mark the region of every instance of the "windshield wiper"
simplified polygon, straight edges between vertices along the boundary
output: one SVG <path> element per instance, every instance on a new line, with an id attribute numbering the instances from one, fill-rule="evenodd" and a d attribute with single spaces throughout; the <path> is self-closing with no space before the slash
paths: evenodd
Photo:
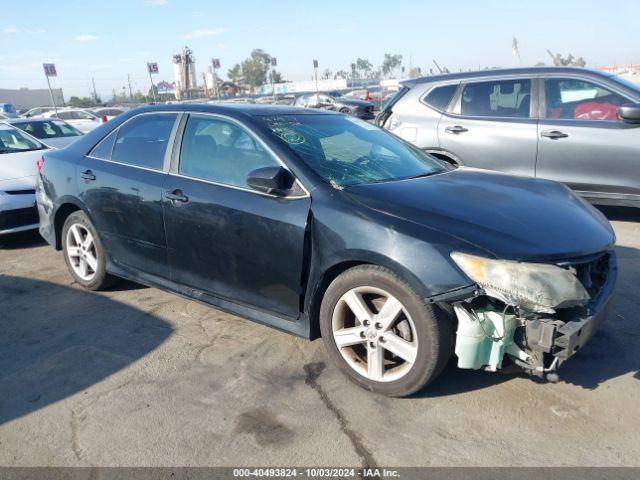
<path id="1" fill-rule="evenodd" d="M 426 177 L 431 176 L 439 172 L 433 172 L 427 172 L 410 177 L 407 179 L 414 179 Z"/>

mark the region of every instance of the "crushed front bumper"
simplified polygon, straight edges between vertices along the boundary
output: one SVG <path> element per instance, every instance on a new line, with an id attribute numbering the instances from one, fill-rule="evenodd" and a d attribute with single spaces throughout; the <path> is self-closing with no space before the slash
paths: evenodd
<path id="1" fill-rule="evenodd" d="M 559 309 L 552 315 L 537 314 L 514 309 L 507 313 L 508 308 L 502 303 L 485 295 L 483 291 L 475 290 L 474 297 L 452 303 L 458 322 L 456 341 L 456 353 L 459 367 L 494 371 L 502 367 L 502 353 L 530 374 L 551 379 L 551 373 L 556 378 L 555 370 L 584 346 L 592 337 L 604 319 L 607 305 L 613 293 L 617 277 L 617 264 L 614 250 L 589 257 L 562 263 L 573 271 L 592 297 L 587 306 Z"/>
<path id="2" fill-rule="evenodd" d="M 557 328 L 555 332 L 552 348 L 550 353 L 555 357 L 562 361 L 567 360 L 589 341 L 604 319 L 605 315 L 606 307 L 613 293 L 617 277 L 617 263 L 615 254 L 611 251 L 609 254 L 608 270 L 604 282 L 596 295 L 587 306 L 585 313 L 572 316 L 567 322 Z"/>

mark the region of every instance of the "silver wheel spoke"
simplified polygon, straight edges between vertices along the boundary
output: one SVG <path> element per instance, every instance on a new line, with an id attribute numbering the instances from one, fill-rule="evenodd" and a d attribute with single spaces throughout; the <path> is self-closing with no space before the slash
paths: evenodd
<path id="1" fill-rule="evenodd" d="M 385 331 L 391 327 L 402 311 L 402 306 L 400 302 L 393 296 L 389 296 L 385 302 L 379 313 L 374 317 L 374 321 L 379 322 L 382 326 L 382 330 Z"/>
<path id="2" fill-rule="evenodd" d="M 79 266 L 80 273 L 83 278 L 87 277 L 88 273 L 88 265 L 85 259 L 80 257 Z"/>
<path id="3" fill-rule="evenodd" d="M 361 324 L 366 320 L 371 321 L 372 317 L 372 313 L 366 305 L 361 295 L 353 290 L 344 295 L 344 300 L 355 316 Z"/>
<path id="4" fill-rule="evenodd" d="M 384 343 L 381 344 L 383 348 L 389 351 L 395 355 L 410 363 L 414 363 L 417 355 L 417 347 L 391 332 L 387 332 L 384 336 Z"/>
<path id="5" fill-rule="evenodd" d="M 377 347 L 372 347 L 368 342 L 367 347 L 367 369 L 368 377 L 372 380 L 377 381 L 381 381 L 384 373 L 384 349 Z"/>
<path id="6" fill-rule="evenodd" d="M 90 232 L 88 231 L 87 230 L 85 239 L 83 243 L 83 246 L 87 249 L 91 248 L 93 245 L 93 238 Z"/>
<path id="7" fill-rule="evenodd" d="M 80 251 L 79 247 L 75 247 L 68 246 L 67 249 L 68 256 L 71 257 L 76 258 L 80 256 Z"/>
<path id="8" fill-rule="evenodd" d="M 82 243 L 82 236 L 79 230 L 77 225 L 72 225 L 70 229 L 70 231 L 72 235 L 75 242 L 76 246 L 80 246 Z"/>
<path id="9" fill-rule="evenodd" d="M 97 271 L 98 265 L 97 259 L 94 257 L 92 253 L 88 252 L 87 252 L 85 256 L 85 260 L 89 267 L 95 272 Z"/>
<path id="10" fill-rule="evenodd" d="M 364 330 L 362 327 L 352 327 L 350 328 L 345 328 L 334 332 L 334 337 L 336 344 L 339 348 L 364 343 L 365 339 L 361 335 Z"/>

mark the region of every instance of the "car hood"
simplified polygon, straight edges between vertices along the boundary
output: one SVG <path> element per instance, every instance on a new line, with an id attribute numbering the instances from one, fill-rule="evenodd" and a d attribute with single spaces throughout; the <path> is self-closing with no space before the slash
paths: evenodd
<path id="1" fill-rule="evenodd" d="M 373 106 L 373 104 L 369 102 L 364 100 L 354 99 L 341 98 L 337 98 L 335 102 L 344 105 L 351 106 L 366 107 Z"/>
<path id="2" fill-rule="evenodd" d="M 16 179 L 20 179 L 26 177 L 35 177 L 37 173 L 36 161 L 48 150 L 32 150 L 34 151 L 0 154 L 0 182 Z"/>
<path id="3" fill-rule="evenodd" d="M 571 192 L 566 186 L 552 181 L 521 177 L 468 168 L 460 168 L 440 174 L 413 179 L 347 187 L 345 191 L 354 199 L 376 210 L 455 237 L 498 258 L 527 261 L 546 261 L 576 257 L 602 251 L 612 247 L 615 239 L 611 226 L 601 213 Z"/>

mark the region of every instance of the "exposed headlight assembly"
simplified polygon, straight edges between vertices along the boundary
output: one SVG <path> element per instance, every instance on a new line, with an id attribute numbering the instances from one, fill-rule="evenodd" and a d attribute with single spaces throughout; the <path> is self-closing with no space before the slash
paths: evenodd
<path id="1" fill-rule="evenodd" d="M 575 276 L 569 271 L 560 267 L 553 265 L 489 259 L 472 255 L 457 252 L 453 252 L 451 256 L 454 261 L 469 277 L 483 288 L 487 294 L 501 300 L 510 305 L 515 305 L 534 312 L 554 313 L 556 308 L 568 307 L 585 304 L 590 298 L 589 294 Z"/>

